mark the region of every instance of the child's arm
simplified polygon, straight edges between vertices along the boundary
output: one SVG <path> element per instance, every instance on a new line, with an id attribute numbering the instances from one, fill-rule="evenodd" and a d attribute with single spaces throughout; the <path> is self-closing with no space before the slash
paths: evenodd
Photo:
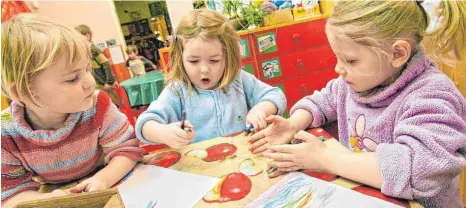
<path id="1" fill-rule="evenodd" d="M 152 61 L 151 61 L 146 58 L 142 56 L 140 56 L 141 60 L 144 62 L 145 66 L 151 66 L 153 70 L 157 70 L 157 66 L 152 63 Z"/>
<path id="2" fill-rule="evenodd" d="M 2 156 L 1 163 L 1 182 L 2 194 L 1 199 L 2 203 L 2 207 L 13 207 L 22 202 L 31 200 L 47 198 L 53 197 L 58 192 L 52 193 L 40 193 L 36 191 L 40 188 L 40 184 L 32 180 L 33 173 L 29 171 L 24 167 L 22 162 L 11 152 L 19 150 L 10 148 L 15 148 L 13 144 L 7 139 L 2 137 L 2 143 L 1 152 Z"/>
<path id="3" fill-rule="evenodd" d="M 382 192 L 387 195 L 409 199 L 416 198 L 431 197 L 440 193 L 444 187 L 448 186 L 455 177 L 459 175 L 466 164 L 466 102 L 452 84 L 450 89 L 439 84 L 428 88 L 422 88 L 423 92 L 413 92 L 404 100 L 404 104 L 399 109 L 398 121 L 394 130 L 394 143 L 384 143 L 377 145 L 376 153 L 377 165 L 382 174 Z"/>
<path id="4" fill-rule="evenodd" d="M 244 91 L 248 105 L 252 107 L 250 110 L 246 119 L 249 123 L 253 124 L 256 132 L 264 128 L 265 128 L 265 118 L 270 115 L 282 115 L 286 109 L 286 99 L 283 92 L 277 87 L 273 87 L 262 82 L 247 72 L 241 70 L 240 74 L 240 78 L 242 82 Z"/>
<path id="5" fill-rule="evenodd" d="M 38 200 L 56 197 L 66 196 L 68 194 L 63 190 L 58 189 L 48 193 L 41 193 L 37 191 L 33 191 L 31 190 L 22 192 L 4 201 L 2 201 L 1 207 L 6 208 L 12 208 L 19 204 L 23 202 L 34 200 Z"/>
<path id="6" fill-rule="evenodd" d="M 91 191 L 104 190 L 112 186 L 124 176 L 135 166 L 136 162 L 141 160 L 145 152 L 143 148 L 139 147 L 139 141 L 135 138 L 134 129 L 129 123 L 125 115 L 121 113 L 111 101 L 109 96 L 102 91 L 98 94 L 96 111 L 102 115 L 102 125 L 99 131 L 99 143 L 105 155 L 105 161 L 108 165 L 93 176 L 74 187 L 69 191 L 76 192 L 83 190 Z"/>
<path id="7" fill-rule="evenodd" d="M 340 99 L 340 103 L 344 101 L 339 98 L 339 86 L 341 82 L 341 78 L 337 78 L 328 82 L 326 87 L 319 91 L 315 91 L 312 95 L 306 96 L 298 101 L 291 109 L 289 113 L 293 116 L 294 113 L 299 110 L 303 110 L 307 111 L 311 114 L 312 118 L 309 120 L 313 121 L 307 126 L 302 130 L 309 128 L 318 127 L 331 122 L 336 121 L 337 117 L 337 110 L 336 112 L 337 101 Z M 303 123 L 294 123 L 300 126 L 305 124 Z"/>
<path id="8" fill-rule="evenodd" d="M 136 134 L 139 140 L 145 143 L 154 144 L 161 143 L 169 145 L 171 147 L 176 148 L 187 145 L 195 136 L 194 127 L 187 119 L 185 125 L 192 130 L 190 134 L 180 128 L 181 112 L 182 112 L 181 105 L 181 99 L 173 90 L 173 84 L 166 86 L 156 101 L 153 101 L 147 110 L 139 116 L 136 122 Z"/>
<path id="9" fill-rule="evenodd" d="M 272 125 L 254 135 L 248 140 L 251 144 L 250 150 L 255 154 L 261 153 L 266 150 L 269 145 L 274 144 L 280 144 L 289 143 L 295 134 L 300 130 L 304 130 L 311 127 L 318 127 L 328 122 L 336 120 L 336 108 L 338 96 L 338 90 L 340 79 L 334 79 L 329 82 L 326 87 L 320 91 L 316 91 L 313 95 L 304 97 L 295 104 L 290 111 L 291 116 L 288 120 L 274 118 L 266 119 L 267 123 L 273 123 Z"/>

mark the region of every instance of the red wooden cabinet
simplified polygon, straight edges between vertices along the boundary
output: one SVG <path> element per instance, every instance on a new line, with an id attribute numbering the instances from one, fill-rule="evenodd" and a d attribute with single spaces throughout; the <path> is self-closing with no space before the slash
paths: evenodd
<path id="1" fill-rule="evenodd" d="M 286 90 L 287 94 L 286 94 L 288 109 L 289 109 L 298 101 L 305 96 L 313 94 L 317 90 L 321 90 L 330 80 L 338 77 L 338 76 L 333 69 L 327 69 L 329 70 L 318 71 L 314 73 L 311 73 L 296 77 L 292 79 L 288 79 L 284 81 L 284 86 Z"/>

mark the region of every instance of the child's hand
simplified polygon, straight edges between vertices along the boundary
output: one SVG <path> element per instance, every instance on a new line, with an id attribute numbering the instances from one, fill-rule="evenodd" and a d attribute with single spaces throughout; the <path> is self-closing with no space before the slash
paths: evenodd
<path id="1" fill-rule="evenodd" d="M 253 109 L 247 114 L 246 119 L 246 125 L 251 124 L 254 126 L 254 132 L 258 132 L 263 129 L 266 128 L 267 124 L 266 119 L 267 115 L 266 114 L 263 110 L 255 109 Z"/>
<path id="2" fill-rule="evenodd" d="M 68 191 L 71 193 L 91 192 L 105 190 L 111 187 L 106 183 L 106 181 L 105 180 L 96 176 L 91 177 L 83 181 L 77 185 L 69 189 Z"/>
<path id="3" fill-rule="evenodd" d="M 49 192 L 47 198 L 59 197 L 68 195 L 69 193 L 64 190 L 61 189 L 57 189 L 55 190 L 50 193 Z"/>
<path id="4" fill-rule="evenodd" d="M 266 123 L 272 123 L 272 125 L 261 131 L 254 134 L 248 141 L 252 145 L 248 148 L 252 153 L 256 154 L 264 152 L 271 144 L 285 144 L 290 142 L 293 138 L 297 131 L 293 128 L 290 121 L 281 117 L 282 116 L 272 115 L 266 118 Z"/>
<path id="5" fill-rule="evenodd" d="M 325 171 L 325 159 L 322 153 L 328 147 L 325 143 L 321 141 L 315 136 L 311 134 L 304 131 L 299 131 L 294 137 L 303 141 L 302 143 L 298 144 L 273 145 L 268 148 L 273 152 L 264 152 L 262 156 L 275 160 L 268 165 L 278 168 L 279 173 L 274 173 L 269 176 L 271 177 L 275 177 L 285 172 L 296 171 L 300 169 L 309 169 L 321 171 Z"/>
<path id="6" fill-rule="evenodd" d="M 180 148 L 190 144 L 191 141 L 195 138 L 195 134 L 194 127 L 188 120 L 185 120 L 185 125 L 184 123 L 185 130 L 181 129 L 181 122 L 177 122 L 167 125 L 167 130 L 165 138 L 163 139 L 163 143 L 171 147 L 172 148 Z"/>

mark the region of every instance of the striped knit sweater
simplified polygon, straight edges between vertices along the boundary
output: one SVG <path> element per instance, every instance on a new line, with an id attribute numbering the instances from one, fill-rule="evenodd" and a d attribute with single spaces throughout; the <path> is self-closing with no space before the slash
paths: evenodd
<path id="1" fill-rule="evenodd" d="M 70 114 L 63 127 L 57 130 L 32 130 L 29 124 L 25 122 L 25 108 L 13 102 L 10 107 L 1 112 L 1 154 L 1 180 L 2 190 L 1 197 L 2 201 L 27 190 L 38 190 L 40 185 L 33 177 L 44 183 L 63 183 L 82 178 L 95 171 L 99 163 L 99 157 L 104 156 L 106 165 L 114 156 L 125 156 L 136 161 L 141 160 L 144 153 L 143 149 L 138 147 L 138 141 L 135 137 L 133 128 L 122 113 L 112 104 L 110 99 L 103 91 L 94 94 L 94 107 L 87 111 Z"/>

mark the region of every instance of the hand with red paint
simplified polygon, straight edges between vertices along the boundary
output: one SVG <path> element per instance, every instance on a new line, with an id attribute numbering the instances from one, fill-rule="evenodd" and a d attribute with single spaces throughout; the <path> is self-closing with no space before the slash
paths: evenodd
<path id="1" fill-rule="evenodd" d="M 275 144 L 285 144 L 290 142 L 293 138 L 293 137 L 297 132 L 290 121 L 280 116 L 272 115 L 266 118 L 266 123 L 273 123 L 263 130 L 258 132 L 251 137 L 248 141 L 251 145 L 249 149 L 252 153 L 256 154 L 264 152 L 270 145 Z"/>

